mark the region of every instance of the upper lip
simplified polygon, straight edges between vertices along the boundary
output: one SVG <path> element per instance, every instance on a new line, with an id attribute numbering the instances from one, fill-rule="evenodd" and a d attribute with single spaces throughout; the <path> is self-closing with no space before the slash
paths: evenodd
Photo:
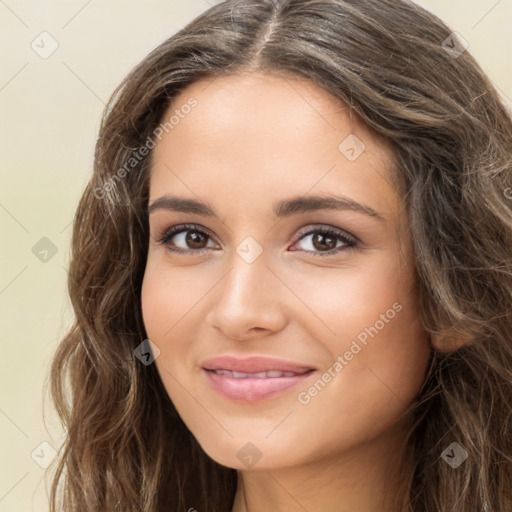
<path id="1" fill-rule="evenodd" d="M 314 369 L 313 367 L 296 363 L 289 361 L 267 357 L 255 356 L 242 359 L 230 356 L 220 356 L 208 360 L 203 363 L 202 367 L 207 370 L 224 370 L 247 373 L 255 373 L 269 371 L 274 371 L 291 372 L 299 374 L 305 373 Z"/>

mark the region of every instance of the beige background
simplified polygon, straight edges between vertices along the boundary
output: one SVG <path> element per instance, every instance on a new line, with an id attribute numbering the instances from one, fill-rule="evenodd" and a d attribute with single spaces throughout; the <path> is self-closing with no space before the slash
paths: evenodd
<path id="1" fill-rule="evenodd" d="M 93 149 L 102 109 L 113 89 L 130 69 L 154 47 L 212 4 L 214 0 L 151 0 L 146 2 L 129 0 L 69 0 L 65 2 L 34 0 L 0 0 L 0 45 L 2 49 L 2 64 L 0 68 L 0 171 L 1 175 L 0 202 L 1 242 L 0 249 L 1 373 L 0 404 L 0 512 L 48 511 L 42 464 L 51 459 L 51 446 L 58 448 L 61 431 L 48 400 L 43 403 L 43 387 L 52 353 L 71 321 L 71 309 L 66 293 L 66 268 L 71 231 L 70 225 L 80 194 L 91 171 Z M 512 106 L 512 68 L 510 61 L 512 42 L 512 0 L 421 0 L 420 4 L 430 9 L 446 21 L 469 42 L 469 48 Z M 38 251 L 46 250 L 42 237 L 47 237 L 55 247 L 57 254 L 48 253 L 46 262 L 40 261 L 31 249 L 39 242 Z M 39 35 L 46 30 L 59 46 L 49 58 L 42 58 L 31 46 L 32 42 L 40 53 L 51 49 L 52 38 Z M 43 405 L 47 420 L 43 423 Z"/>

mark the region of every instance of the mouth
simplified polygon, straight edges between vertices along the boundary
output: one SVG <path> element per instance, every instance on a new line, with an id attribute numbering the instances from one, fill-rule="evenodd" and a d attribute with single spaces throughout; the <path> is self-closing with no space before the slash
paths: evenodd
<path id="1" fill-rule="evenodd" d="M 265 371 L 253 373 L 239 372 L 220 369 L 215 370 L 207 370 L 213 372 L 219 375 L 225 375 L 229 377 L 236 378 L 274 378 L 289 377 L 293 377 L 300 374 L 292 372 L 282 371 Z"/>
<path id="2" fill-rule="evenodd" d="M 317 369 L 287 361 L 269 358 L 255 357 L 241 359 L 225 356 L 206 361 L 201 367 L 211 388 L 223 398 L 233 401 L 248 403 L 258 402 L 290 391 L 295 387 L 303 383 Z"/>

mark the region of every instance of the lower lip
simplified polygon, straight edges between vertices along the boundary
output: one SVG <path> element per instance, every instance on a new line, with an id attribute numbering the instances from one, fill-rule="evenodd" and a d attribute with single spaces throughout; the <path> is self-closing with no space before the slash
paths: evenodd
<path id="1" fill-rule="evenodd" d="M 313 371 L 308 372 L 291 377 L 257 378 L 235 378 L 220 374 L 207 370 L 203 370 L 206 374 L 208 380 L 213 390 L 221 396 L 230 400 L 248 403 L 258 402 L 281 394 L 301 384 L 312 375 Z"/>

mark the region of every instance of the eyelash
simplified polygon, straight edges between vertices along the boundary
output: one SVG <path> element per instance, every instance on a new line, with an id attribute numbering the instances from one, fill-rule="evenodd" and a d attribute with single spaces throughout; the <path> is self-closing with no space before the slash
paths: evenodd
<path id="1" fill-rule="evenodd" d="M 318 257 L 332 256 L 343 251 L 356 249 L 358 243 L 355 238 L 349 237 L 340 230 L 330 227 L 323 227 L 306 231 L 302 231 L 295 237 L 294 244 L 300 241 L 310 235 L 318 233 L 330 235 L 347 245 L 342 248 L 336 248 L 329 251 L 300 251 Z M 168 229 L 158 238 L 157 242 L 165 246 L 168 250 L 176 253 L 185 254 L 195 253 L 196 256 L 208 251 L 208 248 L 194 250 L 194 249 L 187 250 L 180 248 L 168 246 L 169 240 L 175 235 L 183 232 L 192 231 L 205 235 L 210 239 L 212 238 L 209 234 L 194 224 L 184 224 L 174 226 Z"/>

